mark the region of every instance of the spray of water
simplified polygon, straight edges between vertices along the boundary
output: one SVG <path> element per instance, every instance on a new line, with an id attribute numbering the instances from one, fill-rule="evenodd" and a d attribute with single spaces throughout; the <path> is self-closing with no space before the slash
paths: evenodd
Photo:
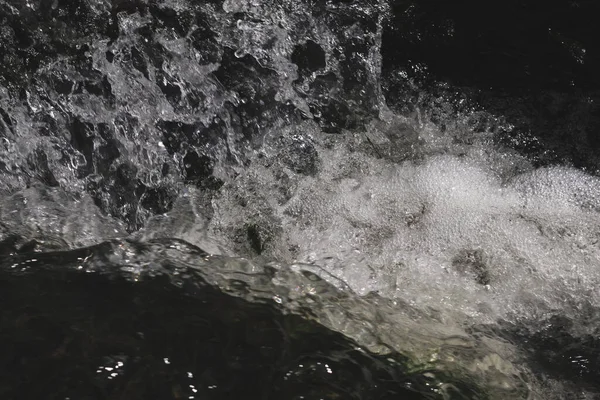
<path id="1" fill-rule="evenodd" d="M 214 255 L 210 259 L 185 261 L 222 267 L 225 278 L 212 277 L 225 289 L 235 277 L 248 276 L 250 287 L 298 310 L 313 307 L 320 322 L 349 336 L 371 350 L 381 352 L 396 350 L 413 356 L 416 364 L 459 365 L 500 390 L 522 389 L 519 350 L 497 337 L 472 335 L 472 327 L 540 320 L 559 313 L 573 322 L 570 332 L 574 336 L 594 333 L 589 311 L 600 307 L 600 179 L 566 166 L 534 167 L 528 158 L 498 144 L 497 127 L 506 121 L 476 109 L 453 110 L 434 119 L 423 108 L 408 116 L 388 110 L 380 88 L 382 23 L 388 10 L 382 1 L 361 5 L 331 2 L 308 11 L 294 2 L 225 1 L 221 6 L 163 2 L 147 10 L 119 11 L 104 31 L 74 42 L 74 55 L 57 60 L 41 62 L 34 79 L 19 92 L 0 86 L 0 243 L 21 252 L 71 249 L 121 237 L 143 241 L 162 237 L 182 239 Z M 100 21 L 110 20 L 110 11 L 99 6 L 84 10 Z M 321 291 L 301 274 L 308 271 L 332 285 Z M 270 267 L 279 271 L 276 278 L 259 275 Z M 479 130 L 472 122 L 478 119 L 492 121 Z M 454 108 L 442 99 L 437 99 L 437 109 Z M 135 250 L 122 258 L 131 265 Z M 298 306 L 290 293 L 302 293 Z"/>

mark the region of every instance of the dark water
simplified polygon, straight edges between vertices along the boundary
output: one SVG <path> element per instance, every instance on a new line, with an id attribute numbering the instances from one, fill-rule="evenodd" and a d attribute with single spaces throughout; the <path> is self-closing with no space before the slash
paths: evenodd
<path id="1" fill-rule="evenodd" d="M 0 398 L 5 399 L 205 399 L 595 399 L 600 391 L 599 315 L 600 99 L 599 6 L 593 1 L 466 1 L 238 0 L 190 1 L 0 0 Z M 182 259 L 159 256 L 151 241 L 185 240 L 197 247 Z M 189 269 L 197 271 L 174 283 L 173 276 Z M 224 259 L 205 258 L 207 253 L 224 255 Z"/>
<path id="2" fill-rule="evenodd" d="M 442 379 L 448 387 L 443 391 L 453 398 L 466 398 L 469 388 L 454 387 L 434 371 L 407 372 L 407 359 L 397 353 L 385 357 L 373 355 L 339 333 L 331 331 L 309 319 L 283 314 L 274 301 L 269 304 L 252 303 L 223 293 L 197 277 L 187 278 L 176 287 L 168 276 L 146 276 L 137 282 L 124 278 L 117 265 L 105 265 L 102 273 L 76 267 L 85 259 L 102 256 L 110 251 L 110 245 L 104 244 L 91 249 L 11 257 L 3 261 L 1 275 L 2 307 L 0 319 L 2 325 L 0 367 L 3 373 L 0 383 L 0 395 L 5 399 L 241 399 L 434 399 L 441 398 L 439 383 Z M 166 260 L 162 260 L 164 268 L 175 268 Z"/>
<path id="3" fill-rule="evenodd" d="M 600 83 L 597 72 L 600 65 L 597 37 L 599 33 L 597 24 L 592 22 L 598 12 L 598 5 L 592 1 L 560 1 L 549 4 L 533 1 L 511 1 L 484 3 L 473 1 L 442 2 L 425 1 L 421 2 L 397 2 L 392 7 L 394 11 L 390 27 L 384 31 L 382 46 L 384 86 L 388 103 L 407 110 L 412 108 L 420 101 L 432 102 L 438 95 L 448 98 L 459 108 L 480 107 L 507 118 L 516 126 L 516 130 L 501 133 L 498 138 L 504 143 L 529 155 L 541 164 L 567 162 L 581 168 L 598 171 L 598 155 L 600 121 L 599 94 Z M 431 96 L 406 96 L 404 80 L 396 77 L 400 69 L 424 84 L 436 87 Z M 518 137 L 517 132 L 532 132 L 534 140 Z M 453 85 L 449 87 L 436 84 L 440 79 Z"/>

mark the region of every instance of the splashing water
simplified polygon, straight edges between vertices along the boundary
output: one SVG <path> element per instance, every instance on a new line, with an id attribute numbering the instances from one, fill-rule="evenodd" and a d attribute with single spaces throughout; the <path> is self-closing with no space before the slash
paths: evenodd
<path id="1" fill-rule="evenodd" d="M 589 383 L 598 375 L 588 364 L 600 347 L 594 345 L 600 305 L 600 179 L 592 173 L 561 163 L 550 163 L 551 155 L 537 137 L 520 131 L 508 118 L 469 101 L 470 93 L 439 82 L 429 86 L 418 81 L 429 79 L 427 68 L 415 60 L 411 72 L 385 70 L 384 38 L 396 29 L 388 21 L 416 12 L 414 4 L 399 14 L 396 2 L 355 2 L 229 1 L 194 4 L 183 1 L 98 3 L 79 2 L 72 8 L 30 2 L 28 7 L 0 3 L 2 53 L 19 55 L 4 60 L 0 83 L 0 248 L 6 270 L 27 271 L 64 259 L 68 269 L 123 275 L 131 281 L 165 275 L 179 289 L 195 276 L 220 291 L 251 302 L 276 304 L 282 312 L 299 316 L 341 333 L 371 353 L 406 356 L 408 368 L 448 379 L 429 394 L 455 399 L 451 386 L 460 381 L 491 398 L 564 399 L 582 379 L 581 396 L 591 396 L 599 390 Z M 542 344 L 557 345 L 554 328 L 574 346 L 585 342 L 590 354 L 557 355 L 578 365 L 565 381 L 543 369 L 550 358 Z M 584 65 L 583 45 L 558 33 L 555 37 L 572 45 L 577 64 Z M 444 41 L 456 34 L 451 22 L 442 23 Z M 36 56 L 26 60 L 23 48 Z M 73 32 L 65 28 L 77 19 Z"/>

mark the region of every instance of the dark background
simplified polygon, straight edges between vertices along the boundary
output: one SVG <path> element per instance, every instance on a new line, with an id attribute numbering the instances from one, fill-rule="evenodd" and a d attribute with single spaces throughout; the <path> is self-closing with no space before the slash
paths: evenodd
<path id="1" fill-rule="evenodd" d="M 389 104 L 399 110 L 410 111 L 418 104 L 418 93 L 396 74 L 402 70 L 422 88 L 430 89 L 431 97 L 442 96 L 451 101 L 466 98 L 469 106 L 475 106 L 504 117 L 517 128 L 511 132 L 499 132 L 499 141 L 531 156 L 537 164 L 568 163 L 597 175 L 600 164 L 598 153 L 600 146 L 600 80 L 598 74 L 600 63 L 600 28 L 597 19 L 600 14 L 600 5 L 595 1 L 461 1 L 395 1 L 392 6 L 392 16 L 384 33 L 382 49 L 384 90 Z M 527 139 L 523 134 L 532 135 L 536 140 Z M 451 86 L 439 86 L 440 81 Z"/>

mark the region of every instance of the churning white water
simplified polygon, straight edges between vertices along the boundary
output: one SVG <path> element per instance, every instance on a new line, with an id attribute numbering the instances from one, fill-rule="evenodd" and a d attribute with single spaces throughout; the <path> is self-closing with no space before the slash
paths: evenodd
<path id="1" fill-rule="evenodd" d="M 499 338 L 477 339 L 466 333 L 470 326 L 493 325 L 498 321 L 536 321 L 558 314 L 572 321 L 571 335 L 593 334 L 594 324 L 582 316 L 599 305 L 600 253 L 600 179 L 564 165 L 536 168 L 518 154 L 494 145 L 487 133 L 474 133 L 457 122 L 454 130 L 442 132 L 434 124 L 395 117 L 385 125 L 371 126 L 366 134 L 319 136 L 310 123 L 278 128 L 267 135 L 262 150 L 252 155 L 250 165 L 236 171 L 216 170 L 226 182 L 211 201 L 211 215 L 206 214 L 202 196 L 190 187 L 169 213 L 152 218 L 136 237 L 144 239 L 156 237 L 179 237 L 214 253 L 246 257 L 258 265 L 271 262 L 313 272 L 342 290 L 350 289 L 361 296 L 389 299 L 384 307 L 377 299 L 371 306 L 381 310 L 381 327 L 368 325 L 393 347 L 427 361 L 438 359 L 469 365 L 466 369 L 486 372 L 486 379 L 499 387 L 511 387 L 520 382 L 519 351 Z M 287 158 L 290 141 L 282 143 L 282 138 L 292 138 L 293 151 L 311 148 L 318 156 L 314 170 L 298 172 Z M 530 381 L 532 398 L 563 398 L 559 383 L 544 383 L 546 389 Z M 401 141 L 408 150 L 401 161 L 384 156 L 385 147 L 391 143 L 390 137 Z M 461 356 L 476 361 L 462 362 L 460 354 L 444 355 L 443 347 L 476 348 L 478 356 Z M 337 317 L 325 322 L 356 338 L 362 338 L 344 325 L 344 317 Z M 429 337 L 427 345 L 411 343 L 407 336 Z M 465 143 L 456 138 L 468 136 L 472 139 Z M 490 370 L 502 377 L 489 378 Z"/>
<path id="2" fill-rule="evenodd" d="M 233 255 L 250 256 L 243 229 L 255 227 L 261 259 L 321 266 L 327 273 L 322 278 L 336 277 L 362 296 L 374 291 L 385 297 L 405 301 L 418 309 L 436 309 L 443 320 L 460 323 L 457 314 L 471 322 L 490 323 L 498 319 L 533 318 L 548 312 L 574 313 L 585 304 L 597 307 L 600 293 L 596 290 L 600 276 L 599 240 L 600 180 L 576 169 L 560 166 L 533 169 L 521 156 L 494 147 L 483 139 L 472 145 L 446 143 L 447 150 L 440 155 L 441 142 L 451 140 L 430 124 L 402 128 L 413 135 L 411 146 L 418 155 L 396 162 L 357 149 L 375 145 L 364 137 L 336 137 L 321 139 L 311 133 L 311 124 L 274 131 L 269 139 L 275 141 L 277 135 L 298 136 L 317 151 L 319 169 L 313 176 L 296 173 L 281 159 L 282 149 L 268 148 L 252 157 L 252 163 L 229 180 L 212 201 L 213 216 L 202 215 L 192 189 L 172 212 L 149 221 L 145 236 L 175 235 L 218 253 L 218 243 Z M 189 211 L 195 220 L 188 229 L 177 216 Z M 168 220 L 177 227 L 161 233 Z"/>
<path id="3" fill-rule="evenodd" d="M 426 108 L 405 116 L 388 109 L 381 88 L 381 42 L 388 5 L 382 1 L 362 4 L 329 2 L 309 12 L 296 2 L 227 1 L 220 5 L 167 1 L 150 11 L 122 10 L 112 21 L 107 4 L 90 5 L 90 15 L 107 19 L 114 32 L 87 38 L 80 65 L 67 57 L 39 64 L 34 81 L 17 95 L 0 86 L 0 111 L 9 110 L 0 122 L 0 243 L 19 241 L 37 251 L 66 250 L 119 239 L 112 255 L 130 268 L 154 268 L 155 259 L 142 257 L 124 239 L 180 238 L 212 254 L 201 259 L 178 254 L 188 266 L 202 268 L 209 282 L 243 297 L 272 299 L 292 312 L 312 311 L 311 318 L 354 339 L 362 347 L 385 354 L 395 351 L 410 357 L 415 369 L 437 368 L 464 376 L 485 387 L 491 398 L 574 399 L 572 384 L 557 381 L 539 382 L 529 366 L 523 364 L 528 343 L 512 343 L 483 329 L 500 330 L 503 323 L 531 326 L 558 314 L 571 322 L 567 333 L 574 338 L 595 334 L 598 320 L 593 311 L 600 309 L 600 178 L 566 165 L 535 167 L 529 158 L 499 145 L 497 125 L 508 124 L 500 117 L 476 110 L 451 111 L 434 121 Z M 234 279 L 246 281 L 248 293 L 235 293 Z M 493 122 L 477 130 L 471 122 L 478 119 Z M 319 285 L 310 271 L 332 285 Z M 592 395 L 578 389 L 581 400 Z M 220 184 L 205 184 L 208 175 Z"/>
<path id="4" fill-rule="evenodd" d="M 143 240 L 162 237 L 181 238 L 211 253 L 250 259 L 253 264 L 226 264 L 253 273 L 268 265 L 295 271 L 310 270 L 338 288 L 365 297 L 358 303 L 331 305 L 337 311 L 320 315 L 319 320 L 327 326 L 342 331 L 373 351 L 384 351 L 381 345 L 414 356 L 415 365 L 455 364 L 477 376 L 485 376 L 486 385 L 502 389 L 500 397 L 522 384 L 528 369 L 519 366 L 519 349 L 497 337 L 477 338 L 468 333 L 469 327 L 503 322 L 536 321 L 555 314 L 565 316 L 574 323 L 570 333 L 575 336 L 592 333 L 591 322 L 579 323 L 585 311 L 600 306 L 600 179 L 564 165 L 534 168 L 524 157 L 495 145 L 487 132 L 475 133 L 457 121 L 453 128 L 442 132 L 436 125 L 415 117 L 411 119 L 389 115 L 363 133 L 322 135 L 311 122 L 291 126 L 283 124 L 269 131 L 260 150 L 250 153 L 245 167 L 217 166 L 214 173 L 225 182 L 210 198 L 191 185 L 183 187 L 171 211 L 152 217 L 132 238 Z M 103 215 L 86 194 L 77 199 L 60 190 L 34 186 L 1 200 L 2 229 L 44 242 L 47 249 L 80 247 L 127 235 L 121 222 Z M 548 398 L 553 390 L 565 395 L 557 382 L 540 386 L 530 379 L 531 398 Z M 278 279 L 276 285 L 313 293 L 295 278 Z M 397 142 L 406 152 L 399 154 L 388 151 Z M 368 336 L 359 326 L 364 323 L 370 328 Z M 160 150 L 161 143 L 145 144 Z"/>

